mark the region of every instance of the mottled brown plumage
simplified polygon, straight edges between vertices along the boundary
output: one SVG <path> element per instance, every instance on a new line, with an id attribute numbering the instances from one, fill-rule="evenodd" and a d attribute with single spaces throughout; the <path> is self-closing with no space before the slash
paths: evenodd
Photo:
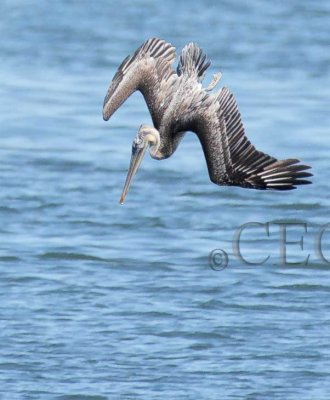
<path id="1" fill-rule="evenodd" d="M 218 185 L 231 185 L 249 188 L 286 190 L 294 188 L 298 185 L 312 183 L 306 179 L 313 174 L 306 172 L 310 167 L 302 164 L 296 159 L 279 160 L 255 149 L 245 135 L 244 128 L 235 98 L 228 88 L 224 87 L 216 94 L 202 87 L 201 82 L 210 63 L 203 51 L 194 43 L 187 44 L 182 51 L 176 72 L 172 69 L 172 64 L 176 57 L 175 48 L 165 41 L 157 39 L 148 39 L 132 56 L 128 56 L 122 63 L 114 77 L 104 101 L 103 116 L 106 121 L 134 91 L 138 90 L 143 94 L 150 112 L 155 129 L 159 132 L 160 143 L 157 151 L 152 156 L 158 159 L 167 158 L 173 154 L 185 132 L 192 131 L 196 133 L 201 143 L 207 163 L 210 179 Z"/>

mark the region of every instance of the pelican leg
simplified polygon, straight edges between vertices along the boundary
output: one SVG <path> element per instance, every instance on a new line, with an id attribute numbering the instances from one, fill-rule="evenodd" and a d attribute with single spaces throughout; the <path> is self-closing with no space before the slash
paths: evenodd
<path id="1" fill-rule="evenodd" d="M 212 80 L 206 89 L 206 91 L 212 91 L 216 85 L 217 85 L 220 80 L 222 76 L 222 73 L 220 72 L 215 74 L 214 73 Z"/>

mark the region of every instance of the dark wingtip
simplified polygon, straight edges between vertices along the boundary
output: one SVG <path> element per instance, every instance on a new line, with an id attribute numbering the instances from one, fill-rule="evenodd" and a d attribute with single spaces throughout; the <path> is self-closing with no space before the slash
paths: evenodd
<path id="1" fill-rule="evenodd" d="M 313 176 L 313 174 L 305 171 L 310 169 L 311 167 L 307 165 L 300 164 L 300 160 L 296 159 L 288 159 L 286 160 L 281 160 L 277 161 L 270 165 L 258 174 L 261 179 L 266 186 L 267 189 L 280 190 L 287 190 L 296 189 L 297 186 L 301 185 L 312 184 L 312 181 L 305 179 Z"/>
<path id="2" fill-rule="evenodd" d="M 111 95 L 112 94 L 114 90 L 113 89 L 113 85 L 111 85 L 104 99 L 103 105 L 102 116 L 103 114 L 103 119 L 104 121 L 108 121 L 111 115 L 111 113 L 109 110 L 109 103 Z"/>
<path id="3" fill-rule="evenodd" d="M 103 119 L 104 121 L 108 121 L 110 117 L 104 108 L 102 114 L 103 115 Z"/>

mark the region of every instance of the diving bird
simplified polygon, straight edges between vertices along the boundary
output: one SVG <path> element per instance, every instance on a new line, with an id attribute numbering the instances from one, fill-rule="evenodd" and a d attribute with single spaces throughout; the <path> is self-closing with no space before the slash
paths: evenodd
<path id="1" fill-rule="evenodd" d="M 285 190 L 295 189 L 297 185 L 312 183 L 307 178 L 313 175 L 307 171 L 309 166 L 301 164 L 298 159 L 279 160 L 257 150 L 246 137 L 235 97 L 227 87 L 223 87 L 216 94 L 212 91 L 222 75 L 217 73 L 208 87 L 204 88 L 201 83 L 210 62 L 202 50 L 193 42 L 183 48 L 176 71 L 171 66 L 176 57 L 176 50 L 171 44 L 156 38 L 151 38 L 142 44 L 132 56 L 127 56 L 120 65 L 111 83 L 104 100 L 103 117 L 106 122 L 129 96 L 138 89 L 143 95 L 151 115 L 154 126 L 141 125 L 133 142 L 131 160 L 126 180 L 120 200 L 123 204 L 133 177 L 137 171 L 148 146 L 152 158 L 159 160 L 168 158 L 174 153 L 186 132 L 191 130 L 198 136 L 204 153 L 211 181 L 218 185 L 239 186 L 245 188 Z"/>

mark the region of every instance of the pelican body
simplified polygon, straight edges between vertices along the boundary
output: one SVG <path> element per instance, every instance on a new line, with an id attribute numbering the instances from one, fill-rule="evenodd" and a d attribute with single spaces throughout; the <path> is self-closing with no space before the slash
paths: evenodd
<path id="1" fill-rule="evenodd" d="M 213 183 L 220 185 L 238 186 L 246 188 L 285 190 L 295 189 L 297 185 L 312 183 L 305 179 L 313 175 L 307 171 L 309 166 L 301 164 L 298 159 L 279 160 L 257 150 L 246 137 L 237 103 L 233 95 L 227 87 L 223 87 L 216 94 L 212 91 L 222 75 L 217 73 L 208 87 L 203 89 L 201 82 L 210 63 L 203 51 L 194 42 L 183 47 L 176 72 L 171 66 L 176 57 L 175 47 L 163 40 L 152 38 L 141 45 L 132 56 L 126 57 L 120 66 L 111 83 L 104 101 L 103 117 L 106 122 L 131 94 L 137 90 L 142 93 L 151 115 L 154 127 L 142 124 L 132 144 L 132 154 L 130 166 L 120 201 L 123 204 L 132 180 L 148 147 L 151 157 L 159 160 L 169 158 L 175 151 L 187 130 L 196 133 L 201 143 L 206 160 L 210 178 Z"/>

